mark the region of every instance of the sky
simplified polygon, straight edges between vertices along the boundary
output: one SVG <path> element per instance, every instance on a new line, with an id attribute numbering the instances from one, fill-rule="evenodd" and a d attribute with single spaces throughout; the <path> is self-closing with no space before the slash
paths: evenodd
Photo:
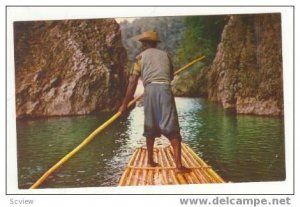
<path id="1" fill-rule="evenodd" d="M 131 23 L 131 22 L 135 20 L 137 18 L 115 18 L 115 20 L 119 23 L 126 20 Z"/>

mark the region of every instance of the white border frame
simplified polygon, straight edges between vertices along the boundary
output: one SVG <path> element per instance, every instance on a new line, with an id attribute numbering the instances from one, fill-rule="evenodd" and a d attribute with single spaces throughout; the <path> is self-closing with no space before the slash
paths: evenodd
<path id="1" fill-rule="evenodd" d="M 7 7 L 7 163 L 7 193 L 10 194 L 184 194 L 286 194 L 293 194 L 294 171 L 293 160 L 294 156 L 293 135 L 293 108 L 291 105 L 293 102 L 293 65 L 294 61 L 293 46 L 293 11 L 293 7 L 263 7 L 258 7 Z M 286 180 L 278 182 L 237 183 L 218 184 L 167 186 L 135 187 L 114 187 L 80 188 L 51 189 L 19 190 L 17 187 L 17 168 L 16 145 L 15 101 L 13 44 L 13 21 L 73 19 L 81 19 L 100 18 L 158 16 L 193 15 L 232 14 L 261 13 L 270 13 L 279 11 L 282 15 L 282 41 L 284 89 L 285 125 Z"/>

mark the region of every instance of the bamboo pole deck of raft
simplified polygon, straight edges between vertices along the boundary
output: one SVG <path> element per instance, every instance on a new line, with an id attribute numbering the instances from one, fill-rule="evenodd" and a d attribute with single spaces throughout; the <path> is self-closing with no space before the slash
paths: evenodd
<path id="1" fill-rule="evenodd" d="M 182 174 L 178 173 L 175 173 L 175 164 L 173 158 L 173 151 L 171 146 L 163 147 L 158 147 L 154 148 L 154 160 L 160 165 L 157 167 L 151 167 L 147 166 L 147 149 L 143 147 L 136 149 L 122 175 L 119 182 L 118 186 L 127 186 L 150 185 L 161 185 L 184 184 L 218 183 L 224 183 L 225 181 L 208 165 L 186 144 L 182 143 L 182 159 L 183 165 L 191 169 L 191 172 Z"/>

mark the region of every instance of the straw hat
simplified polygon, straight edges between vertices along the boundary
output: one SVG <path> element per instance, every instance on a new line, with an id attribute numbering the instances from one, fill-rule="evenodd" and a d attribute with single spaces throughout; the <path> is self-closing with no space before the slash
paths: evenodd
<path id="1" fill-rule="evenodd" d="M 144 32 L 141 34 L 133 37 L 132 39 L 136 40 L 137 41 L 149 41 L 160 42 L 160 41 L 156 32 L 151 31 L 148 31 Z"/>

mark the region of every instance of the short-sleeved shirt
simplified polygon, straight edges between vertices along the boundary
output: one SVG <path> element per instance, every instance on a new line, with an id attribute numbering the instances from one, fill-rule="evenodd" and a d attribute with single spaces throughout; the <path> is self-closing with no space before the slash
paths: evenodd
<path id="1" fill-rule="evenodd" d="M 149 48 L 141 53 L 136 57 L 136 61 L 134 65 L 133 71 L 132 73 L 136 75 L 141 75 L 142 80 L 144 86 L 152 82 L 163 82 L 170 83 L 173 79 L 173 66 L 170 58 L 168 54 L 164 51 L 154 48 Z"/>
<path id="2" fill-rule="evenodd" d="M 158 137 L 162 134 L 171 139 L 175 138 L 181 140 L 180 130 L 178 121 L 178 117 L 176 108 L 174 98 L 172 93 L 170 84 L 157 84 L 157 82 L 162 83 L 170 83 L 173 78 L 173 68 L 171 60 L 166 52 L 155 48 L 149 48 L 137 56 L 132 73 L 136 75 L 141 76 L 143 83 L 145 87 L 144 98 L 144 111 L 145 115 L 144 124 L 144 131 L 143 135 L 148 138 Z"/>

